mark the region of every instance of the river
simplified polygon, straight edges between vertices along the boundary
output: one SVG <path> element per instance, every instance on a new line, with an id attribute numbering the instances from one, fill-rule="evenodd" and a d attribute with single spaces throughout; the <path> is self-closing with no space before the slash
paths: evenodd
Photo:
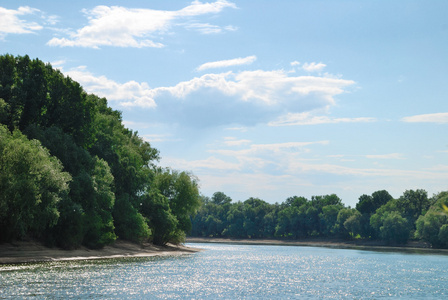
<path id="1" fill-rule="evenodd" d="M 448 296 L 448 256 L 433 254 L 416 254 L 316 247 L 246 245 L 192 243 L 187 246 L 202 248 L 206 251 L 181 256 L 73 261 L 40 263 L 0 266 L 0 299 L 43 298 L 62 299 L 70 298 L 85 299 L 304 299 L 375 299 L 385 297 L 400 298 L 440 299 Z"/>

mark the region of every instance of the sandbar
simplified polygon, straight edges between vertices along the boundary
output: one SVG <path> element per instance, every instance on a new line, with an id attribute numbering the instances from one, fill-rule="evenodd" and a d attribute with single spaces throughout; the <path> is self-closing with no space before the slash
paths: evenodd
<path id="1" fill-rule="evenodd" d="M 0 264 L 13 264 L 39 262 L 54 261 L 79 260 L 137 257 L 168 256 L 190 254 L 201 250 L 181 245 L 177 245 L 157 246 L 149 243 L 137 244 L 126 241 L 117 240 L 114 244 L 106 246 L 101 249 L 90 249 L 83 247 L 73 250 L 65 250 L 57 248 L 48 248 L 37 242 L 29 241 L 18 241 L 10 243 L 6 243 L 0 244 Z"/>

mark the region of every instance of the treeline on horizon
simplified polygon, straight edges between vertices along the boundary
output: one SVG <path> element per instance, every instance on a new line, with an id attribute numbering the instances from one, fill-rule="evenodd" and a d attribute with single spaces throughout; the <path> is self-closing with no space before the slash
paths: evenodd
<path id="1" fill-rule="evenodd" d="M 321 196 L 314 196 L 310 199 L 295 196 L 287 199 L 282 203 L 271 204 L 257 198 L 250 198 L 243 202 L 235 202 L 223 192 L 215 192 L 212 197 L 202 197 L 202 205 L 193 220 L 192 237 L 204 237 L 258 239 L 271 238 L 298 239 L 313 237 L 321 237 L 342 239 L 346 240 L 359 239 L 381 240 L 388 244 L 404 244 L 411 240 L 421 240 L 429 243 L 434 248 L 448 248 L 448 192 L 440 192 L 429 199 L 426 190 L 418 189 L 416 190 L 407 190 L 398 199 L 394 199 L 386 190 L 377 191 L 369 195 L 361 195 L 355 208 L 346 207 L 338 196 L 334 194 Z"/>
<path id="2" fill-rule="evenodd" d="M 161 245 L 168 242 L 179 243 L 184 241 L 185 234 L 191 230 L 191 217 L 199 207 L 200 202 L 197 179 L 190 173 L 158 167 L 159 152 L 135 132 L 124 127 L 121 113 L 108 107 L 106 99 L 85 92 L 79 84 L 57 70 L 37 59 L 32 60 L 27 56 L 1 55 L 0 60 L 0 243 L 28 238 L 37 239 L 49 245 L 72 249 L 82 245 L 92 248 L 99 248 L 112 243 L 118 238 L 140 243 L 146 241 Z"/>

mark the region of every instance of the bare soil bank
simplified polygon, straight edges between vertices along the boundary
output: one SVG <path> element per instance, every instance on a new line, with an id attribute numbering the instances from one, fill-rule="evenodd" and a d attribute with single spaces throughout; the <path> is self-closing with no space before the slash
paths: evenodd
<path id="1" fill-rule="evenodd" d="M 38 243 L 30 241 L 17 241 L 19 242 L 0 244 L 0 264 L 12 264 L 34 262 L 74 260 L 99 259 L 131 257 L 141 257 L 162 256 L 179 255 L 197 252 L 201 250 L 179 245 L 179 246 L 170 245 L 166 246 L 157 246 L 147 243 L 140 245 L 125 241 L 117 241 L 112 245 L 107 246 L 102 249 L 94 250 L 83 247 L 75 250 L 64 250 L 56 248 L 48 248 Z"/>
<path id="2" fill-rule="evenodd" d="M 370 250 L 375 251 L 398 251 L 403 252 L 418 253 L 422 254 L 427 253 L 448 255 L 448 249 L 439 249 L 431 248 L 430 245 L 424 242 L 415 241 L 411 241 L 404 245 L 389 245 L 381 241 L 355 240 L 350 241 L 327 238 L 310 238 L 299 240 L 269 239 L 240 239 L 218 238 L 188 237 L 186 241 L 192 243 L 218 243 L 241 244 L 266 245 L 304 246 L 323 247 L 345 249 Z"/>

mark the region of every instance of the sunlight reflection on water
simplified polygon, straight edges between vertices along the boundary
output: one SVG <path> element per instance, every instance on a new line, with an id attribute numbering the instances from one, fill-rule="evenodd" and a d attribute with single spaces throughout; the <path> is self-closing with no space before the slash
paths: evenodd
<path id="1" fill-rule="evenodd" d="M 0 266 L 0 298 L 85 298 L 98 299 L 102 298 L 167 299 L 252 299 L 343 298 L 418 297 L 438 299 L 448 294 L 448 281 L 445 275 L 448 268 L 448 257 L 437 255 L 422 255 L 308 247 L 207 244 L 189 244 L 206 250 L 190 255 L 167 257 L 99 260 L 91 261 L 58 262 L 9 266 Z"/>

